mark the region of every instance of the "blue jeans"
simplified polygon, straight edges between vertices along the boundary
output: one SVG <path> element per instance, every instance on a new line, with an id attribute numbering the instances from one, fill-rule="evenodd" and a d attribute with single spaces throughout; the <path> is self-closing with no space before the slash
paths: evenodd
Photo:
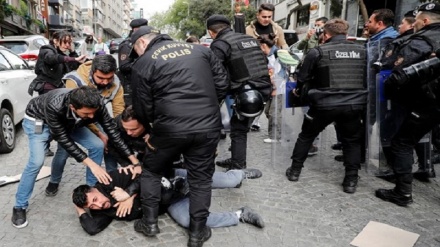
<path id="1" fill-rule="evenodd" d="M 35 183 L 35 180 L 40 170 L 44 163 L 45 155 L 45 150 L 48 146 L 48 142 L 50 139 L 50 133 L 49 128 L 47 124 L 43 124 L 43 130 L 41 134 L 35 134 L 35 125 L 34 121 L 24 118 L 22 124 L 23 130 L 28 137 L 29 143 L 29 159 L 22 174 L 18 187 L 16 194 L 16 199 L 15 208 L 28 208 L 28 201 L 33 191 Z"/>
<path id="2" fill-rule="evenodd" d="M 76 142 L 88 150 L 88 155 L 96 164 L 101 165 L 103 159 L 104 151 L 104 144 L 100 138 L 99 138 L 92 132 L 86 127 L 76 129 L 70 133 L 70 137 Z M 64 169 L 69 153 L 59 145 L 58 146 L 56 153 L 52 161 L 51 170 L 51 178 L 49 182 L 59 184 L 61 180 Z M 97 180 L 89 168 L 87 166 L 86 171 L 86 181 L 87 185 L 93 186 L 96 184 Z"/>
<path id="3" fill-rule="evenodd" d="M 215 172 L 213 176 L 212 188 L 234 188 L 239 185 L 244 177 L 244 173 L 240 170 L 230 170 L 226 172 Z M 169 206 L 167 210 L 169 214 L 177 223 L 183 227 L 188 228 L 190 223 L 189 206 L 189 197 L 186 197 L 174 203 Z M 213 228 L 233 226 L 239 224 L 239 218 L 235 212 L 210 212 L 210 213 L 207 219 L 206 225 Z M 187 171 L 184 169 L 178 169 L 175 171 L 175 175 L 178 176 L 186 177 Z"/>

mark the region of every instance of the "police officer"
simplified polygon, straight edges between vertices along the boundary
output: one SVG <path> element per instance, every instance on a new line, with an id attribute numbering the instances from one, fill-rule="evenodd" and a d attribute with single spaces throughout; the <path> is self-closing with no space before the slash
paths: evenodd
<path id="1" fill-rule="evenodd" d="M 396 134 L 391 141 L 391 156 L 394 173 L 396 177 L 396 185 L 394 189 L 377 189 L 375 195 L 383 200 L 392 202 L 400 206 L 406 206 L 413 202 L 412 195 L 412 182 L 413 148 L 418 143 L 421 138 L 440 122 L 438 95 L 436 91 L 437 83 L 438 79 L 431 82 L 424 82 L 422 78 L 406 81 L 397 79 L 403 68 L 430 58 L 433 54 L 440 46 L 440 4 L 434 3 L 428 3 L 418 6 L 417 13 L 414 24 L 414 34 L 405 42 L 399 48 L 399 52 L 397 56 L 391 76 L 385 81 L 385 86 L 387 95 L 397 95 L 396 100 L 410 112 L 406 116 Z"/>
<path id="2" fill-rule="evenodd" d="M 128 56 L 132 49 L 130 38 L 131 34 L 142 26 L 148 26 L 148 20 L 141 18 L 135 19 L 130 22 L 130 26 L 132 29 L 129 34 L 129 37 L 120 43 L 118 53 L 118 59 L 119 71 L 116 73 L 122 82 L 123 87 L 124 91 L 124 97 L 125 105 L 127 106 L 132 104 L 131 91 L 131 66 L 135 58 Z"/>
<path id="3" fill-rule="evenodd" d="M 291 157 L 292 161 L 291 167 L 286 170 L 286 175 L 289 181 L 298 181 L 301 171 L 309 149 L 317 135 L 328 125 L 334 122 L 338 125 L 338 129 L 343 147 L 343 152 L 345 171 L 345 175 L 343 183 L 343 191 L 347 193 L 354 193 L 356 189 L 358 180 L 358 170 L 360 166 L 361 155 L 362 115 L 366 106 L 368 94 L 365 83 L 366 63 L 366 52 L 363 46 L 346 40 L 348 24 L 344 19 L 332 19 L 323 26 L 324 44 L 310 50 L 304 59 L 303 65 L 298 75 L 299 88 L 295 92 L 296 96 L 302 94 L 302 97 L 307 97 L 310 107 L 309 111 L 305 114 L 301 133 L 299 135 Z"/>
<path id="4" fill-rule="evenodd" d="M 247 35 L 233 32 L 230 26 L 229 20 L 223 15 L 213 15 L 207 19 L 207 26 L 208 32 L 214 40 L 210 46 L 211 49 L 222 62 L 228 71 L 231 82 L 230 87 L 232 95 L 237 94 L 247 85 L 256 90 L 261 94 L 264 102 L 269 98 L 272 88 L 269 76 L 266 57 L 260 48 L 259 42 L 255 39 Z M 254 118 L 255 117 L 247 117 L 241 114 L 236 109 L 233 114 L 230 121 L 231 129 L 230 135 L 231 139 L 231 158 L 221 161 L 217 161 L 216 165 L 230 169 L 242 169 L 246 168 L 247 133 Z"/>
<path id="5" fill-rule="evenodd" d="M 135 230 L 147 236 L 154 236 L 160 232 L 157 224 L 161 191 L 161 178 L 171 169 L 170 165 L 178 155 L 183 154 L 188 172 L 188 180 L 191 192 L 190 203 L 190 221 L 188 246 L 201 246 L 211 235 L 211 230 L 206 225 L 210 205 L 212 177 L 215 169 L 214 161 L 216 148 L 219 141 L 222 126 L 219 103 L 224 99 L 228 86 L 227 73 L 221 63 L 211 51 L 203 46 L 173 41 L 168 35 L 160 34 L 153 27 L 143 26 L 133 33 L 131 40 L 134 50 L 140 57 L 132 64 L 132 77 L 137 79 L 132 81 L 133 91 L 133 108 L 140 122 L 145 126 L 152 125 L 147 151 L 144 156 L 143 169 L 141 179 L 141 194 L 143 213 L 143 218 L 135 223 Z"/>

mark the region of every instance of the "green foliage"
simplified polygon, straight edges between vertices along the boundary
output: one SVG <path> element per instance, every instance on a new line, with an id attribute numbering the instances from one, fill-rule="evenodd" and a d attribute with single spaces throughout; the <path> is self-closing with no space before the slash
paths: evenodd
<path id="1" fill-rule="evenodd" d="M 17 14 L 21 15 L 19 16 L 25 17 L 28 13 L 28 6 L 26 1 L 22 0 L 20 0 L 20 8 L 17 10 Z"/>

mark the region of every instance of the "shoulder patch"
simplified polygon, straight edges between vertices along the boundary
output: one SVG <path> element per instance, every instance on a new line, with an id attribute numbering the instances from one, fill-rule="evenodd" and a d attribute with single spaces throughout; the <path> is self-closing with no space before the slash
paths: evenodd
<path id="1" fill-rule="evenodd" d="M 121 60 L 123 61 L 127 59 L 127 55 L 125 54 L 121 54 L 120 59 Z"/>

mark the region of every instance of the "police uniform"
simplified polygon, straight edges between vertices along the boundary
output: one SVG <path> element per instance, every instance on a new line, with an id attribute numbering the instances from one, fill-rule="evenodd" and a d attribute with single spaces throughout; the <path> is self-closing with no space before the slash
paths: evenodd
<path id="1" fill-rule="evenodd" d="M 334 122 L 337 124 L 342 144 L 345 170 L 345 176 L 343 184 L 344 191 L 348 193 L 354 193 L 357 183 L 361 159 L 362 115 L 365 110 L 368 94 L 365 83 L 366 65 L 366 51 L 363 46 L 346 40 L 346 35 L 335 35 L 328 42 L 318 47 L 311 49 L 305 58 L 301 69 L 298 75 L 298 81 L 299 87 L 308 100 L 310 107 L 309 111 L 305 114 L 301 132 L 298 137 L 291 157 L 292 163 L 285 173 L 290 181 L 297 181 L 311 145 L 319 133 L 328 125 Z"/>
<path id="2" fill-rule="evenodd" d="M 258 90 L 262 95 L 265 101 L 267 101 L 272 90 L 267 64 L 267 59 L 261 49 L 258 41 L 252 37 L 244 34 L 233 32 L 231 28 L 227 27 L 219 32 L 210 46 L 211 49 L 223 63 L 229 74 L 230 78 L 230 94 L 236 94 L 247 84 L 252 88 Z M 234 169 L 242 169 L 246 167 L 247 133 L 253 121 L 254 117 L 248 117 L 238 116 L 237 111 L 234 111 L 230 121 L 231 154 L 231 158 L 221 161 L 215 162 L 219 166 Z M 223 23 L 230 26 L 230 22 L 223 15 L 214 15 L 208 18 L 207 23 L 208 28 L 213 25 L 219 23 Z"/>
<path id="3" fill-rule="evenodd" d="M 219 104 L 224 99 L 228 86 L 227 74 L 223 66 L 213 53 L 205 47 L 200 45 L 173 41 L 167 34 L 157 34 L 149 43 L 143 55 L 136 59 L 132 66 L 132 76 L 138 80 L 132 80 L 133 94 L 133 108 L 140 122 L 145 126 L 152 125 L 147 151 L 144 156 L 143 169 L 141 177 L 141 194 L 144 217 L 141 222 L 146 225 L 153 225 L 150 229 L 157 229 L 157 221 L 161 189 L 160 178 L 168 172 L 176 156 L 183 154 L 188 172 L 188 180 L 191 192 L 190 203 L 190 235 L 204 230 L 210 207 L 212 175 L 215 169 L 214 158 L 222 127 Z M 143 35 L 158 32 L 153 28 L 145 25 L 133 33 L 131 40 L 133 44 Z M 158 230 L 147 230 L 146 236 L 158 234 Z M 138 223 L 134 229 L 147 229 Z"/>
<path id="4" fill-rule="evenodd" d="M 398 81 L 394 80 L 396 74 L 400 73 L 402 69 L 414 64 L 425 60 L 431 57 L 433 53 L 440 47 L 440 23 L 432 23 L 421 28 L 399 47 L 399 52 L 397 56 L 391 76 L 384 82 L 388 92 L 392 91 L 400 95 L 395 99 L 411 113 L 406 116 L 396 134 L 391 141 L 391 151 L 393 164 L 393 168 L 396 178 L 396 186 L 393 190 L 382 189 L 376 190 L 376 196 L 384 200 L 389 201 L 401 206 L 405 206 L 412 203 L 412 183 L 413 149 L 420 139 L 434 127 L 440 123 L 439 103 L 438 101 L 439 95 L 436 91 L 437 81 L 431 82 L 421 83 L 422 78 L 417 78 L 417 80 L 405 82 L 401 80 Z M 419 6 L 418 11 L 435 13 L 440 16 L 440 5 L 435 3 L 428 3 Z"/>
<path id="5" fill-rule="evenodd" d="M 121 81 L 124 89 L 124 99 L 126 106 L 130 105 L 132 104 L 131 89 L 131 66 L 135 58 L 129 56 L 132 49 L 130 38 L 132 32 L 131 30 L 129 37 L 120 43 L 118 51 L 118 61 L 119 69 L 117 74 Z M 141 18 L 135 19 L 130 22 L 130 26 L 132 29 L 148 25 L 148 20 Z"/>

